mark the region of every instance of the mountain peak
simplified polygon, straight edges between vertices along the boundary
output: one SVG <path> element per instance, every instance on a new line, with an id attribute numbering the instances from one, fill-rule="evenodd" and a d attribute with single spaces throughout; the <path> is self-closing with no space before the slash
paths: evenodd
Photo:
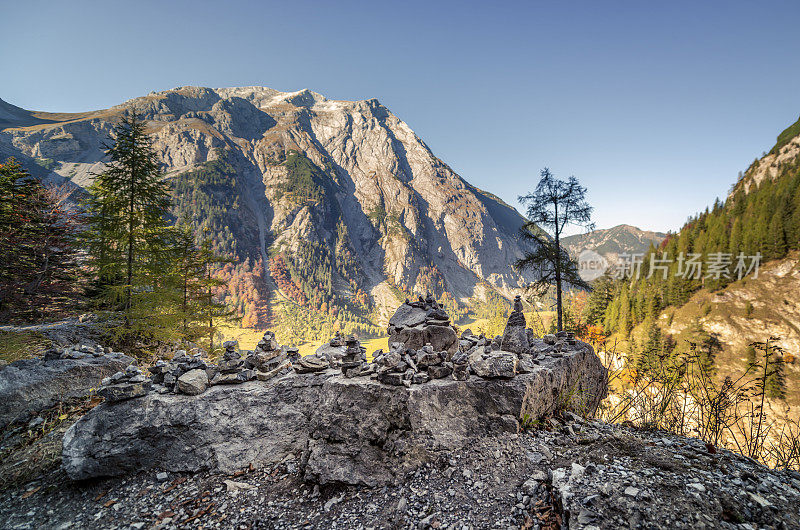
<path id="1" fill-rule="evenodd" d="M 193 200 L 177 197 L 176 216 L 188 224 L 210 226 L 220 245 L 234 253 L 241 262 L 263 262 L 267 283 L 277 299 L 288 300 L 320 313 L 319 319 L 331 322 L 330 307 L 337 305 L 363 326 L 391 310 L 402 300 L 397 293 L 447 293 L 455 300 L 484 296 L 489 289 L 509 297 L 532 278 L 508 268 L 525 250 L 516 235 L 524 220 L 517 211 L 488 193 L 477 191 L 437 157 L 411 129 L 377 100 L 335 101 L 308 89 L 284 92 L 265 87 L 216 88 L 185 86 L 141 96 L 107 110 L 40 125 L 34 130 L 14 124 L 0 131 L 0 149 L 32 165 L 41 158 L 57 174 L 83 186 L 103 167 L 102 148 L 120 112 L 133 104 L 147 120 L 153 143 L 171 180 L 180 183 L 180 193 Z M 203 189 L 198 174 L 217 184 Z"/>

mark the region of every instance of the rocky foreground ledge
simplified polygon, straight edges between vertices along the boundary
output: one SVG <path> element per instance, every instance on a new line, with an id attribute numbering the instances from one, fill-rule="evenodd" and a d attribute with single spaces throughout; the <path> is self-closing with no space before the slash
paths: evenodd
<path id="1" fill-rule="evenodd" d="M 800 473 L 772 470 L 726 450 L 709 451 L 701 441 L 660 432 L 640 431 L 566 415 L 557 420 L 551 418 L 533 430 L 480 438 L 468 444 L 453 442 L 451 451 L 405 475 L 398 470 L 398 483 L 377 487 L 331 485 L 321 486 L 305 480 L 300 459 L 290 458 L 276 465 L 224 474 L 219 472 L 179 473 L 149 470 L 113 478 L 75 482 L 56 470 L 14 490 L 0 491 L 0 528 L 19 529 L 62 528 L 108 529 L 243 528 L 304 529 L 320 528 L 497 529 L 523 528 L 532 530 L 641 528 L 754 530 L 800 528 Z"/>
<path id="2" fill-rule="evenodd" d="M 469 376 L 467 380 L 435 379 L 420 385 L 389 385 L 367 377 L 346 378 L 340 370 L 330 368 L 312 373 L 289 373 L 264 382 L 256 380 L 235 385 L 212 386 L 198 396 L 152 392 L 135 399 L 103 403 L 72 426 L 64 438 L 63 467 L 72 479 L 119 475 L 152 467 L 174 472 L 214 470 L 228 473 L 251 465 L 256 468 L 298 458 L 305 478 L 320 484 L 336 483 L 374 485 L 391 483 L 402 474 L 487 434 L 518 433 L 522 422 L 533 422 L 559 409 L 592 413 L 606 395 L 606 371 L 590 346 L 577 341 L 558 356 L 545 357 L 528 372 L 509 379 Z"/>
<path id="3" fill-rule="evenodd" d="M 41 357 L 16 361 L 0 369 L 0 430 L 14 422 L 26 420 L 40 411 L 61 402 L 86 396 L 92 388 L 99 387 L 102 379 L 126 368 L 134 359 L 121 353 L 112 351 L 97 345 L 84 344 L 65 348 L 52 348 Z"/>

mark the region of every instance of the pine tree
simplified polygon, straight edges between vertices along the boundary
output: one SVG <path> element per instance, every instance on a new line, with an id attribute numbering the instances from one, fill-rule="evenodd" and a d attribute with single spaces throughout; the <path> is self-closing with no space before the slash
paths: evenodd
<path id="1" fill-rule="evenodd" d="M 576 263 L 561 246 L 560 239 L 567 224 L 573 224 L 592 228 L 590 221 L 592 208 L 585 200 L 586 189 L 582 187 L 575 177 L 570 177 L 566 180 L 559 180 L 546 168 L 541 171 L 541 178 L 536 188 L 532 193 L 519 197 L 520 202 L 527 204 L 527 215 L 529 220 L 522 228 L 520 233 L 523 239 L 533 243 L 535 248 L 514 264 L 518 270 L 535 270 L 540 278 L 529 287 L 541 293 L 552 284 L 555 284 L 556 294 L 557 329 L 561 332 L 563 325 L 562 283 L 588 289 L 588 284 L 579 276 Z M 550 231 L 552 238 L 543 232 L 543 228 Z"/>
<path id="2" fill-rule="evenodd" d="M 224 281 L 214 277 L 213 273 L 220 264 L 233 262 L 231 260 L 218 255 L 213 252 L 210 241 L 204 240 L 197 251 L 193 260 L 193 270 L 197 273 L 189 284 L 193 286 L 189 292 L 189 298 L 195 309 L 191 319 L 196 323 L 194 332 L 197 337 L 208 337 L 208 353 L 214 353 L 214 338 L 219 331 L 221 324 L 237 322 L 236 312 L 224 303 L 224 297 L 216 291 L 225 290 L 226 286 Z"/>
<path id="3" fill-rule="evenodd" d="M 89 189 L 90 196 L 85 203 L 89 227 L 86 233 L 86 245 L 91 256 L 90 265 L 97 278 L 97 294 L 102 307 L 122 312 L 123 328 L 120 332 L 127 340 L 133 331 L 146 332 L 153 328 L 146 323 L 162 305 L 156 298 L 164 292 L 154 288 L 157 276 L 152 275 L 165 260 L 168 244 L 164 239 L 169 237 L 167 217 L 170 201 L 168 186 L 163 179 L 159 164 L 143 122 L 135 111 L 127 111 L 113 131 L 113 143 L 106 146 L 105 153 L 109 160 L 105 170 L 98 175 Z"/>
<path id="4" fill-rule="evenodd" d="M 783 212 L 777 209 L 772 216 L 769 226 L 768 235 L 769 246 L 768 249 L 768 257 L 774 259 L 783 258 L 786 254 L 787 248 L 783 218 Z"/>

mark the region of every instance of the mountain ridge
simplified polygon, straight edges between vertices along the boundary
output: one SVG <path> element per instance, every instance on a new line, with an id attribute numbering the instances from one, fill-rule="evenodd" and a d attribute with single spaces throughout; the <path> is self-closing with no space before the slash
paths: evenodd
<path id="1" fill-rule="evenodd" d="M 667 237 L 666 233 L 644 230 L 628 224 L 622 224 L 606 229 L 597 229 L 587 233 L 568 236 L 561 239 L 562 243 L 569 254 L 576 258 L 585 250 L 591 250 L 601 255 L 610 263 L 616 262 L 621 253 L 636 254 L 645 253 L 652 244 L 657 246 Z"/>
<path id="2" fill-rule="evenodd" d="M 229 177 L 226 189 L 190 188 L 186 193 L 201 193 L 209 207 L 180 212 L 198 232 L 207 221 L 220 193 L 234 194 L 243 200 L 229 202 L 228 219 L 236 218 L 241 226 L 228 226 L 240 259 L 283 259 L 286 271 L 270 270 L 268 279 L 282 294 L 281 281 L 289 292 L 293 282 L 305 294 L 296 301 L 312 300 L 323 313 L 321 298 L 356 311 L 351 301 L 369 292 L 370 303 L 361 303 L 358 313 L 376 323 L 372 312 L 399 302 L 403 293 L 447 293 L 454 299 L 482 298 L 492 291 L 508 298 L 532 278 L 508 267 L 525 251 L 516 233 L 525 220 L 517 211 L 493 195 L 471 185 L 437 157 L 412 129 L 376 99 L 352 101 L 332 100 L 307 89 L 286 93 L 265 87 L 236 87 L 215 89 L 189 86 L 148 94 L 109 108 L 76 114 L 39 113 L 22 109 L 11 112 L 14 124 L 0 123 L 0 156 L 15 156 L 41 179 L 85 187 L 103 167 L 103 146 L 119 114 L 134 106 L 145 120 L 167 176 L 175 180 L 200 171 L 217 183 Z M 322 271 L 304 272 L 299 260 L 312 255 L 331 263 Z M 207 164 L 221 160 L 230 170 L 227 175 L 209 175 Z"/>

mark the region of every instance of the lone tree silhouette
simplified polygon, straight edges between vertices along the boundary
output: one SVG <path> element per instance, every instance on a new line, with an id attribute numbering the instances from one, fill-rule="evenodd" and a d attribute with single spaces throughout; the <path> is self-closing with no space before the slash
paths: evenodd
<path id="1" fill-rule="evenodd" d="M 515 267 L 520 270 L 531 270 L 539 274 L 539 279 L 527 287 L 538 294 L 544 294 L 553 283 L 556 287 L 557 325 L 558 331 L 563 331 L 562 290 L 562 282 L 577 287 L 589 289 L 589 285 L 579 276 L 576 262 L 560 246 L 561 235 L 568 224 L 582 226 L 591 231 L 594 226 L 590 221 L 593 208 L 585 200 L 586 188 L 582 187 L 574 175 L 563 181 L 555 177 L 547 167 L 541 171 L 541 178 L 534 192 L 519 197 L 519 201 L 527 206 L 527 221 L 520 232 L 522 238 L 534 243 L 534 249 L 516 262 Z"/>

